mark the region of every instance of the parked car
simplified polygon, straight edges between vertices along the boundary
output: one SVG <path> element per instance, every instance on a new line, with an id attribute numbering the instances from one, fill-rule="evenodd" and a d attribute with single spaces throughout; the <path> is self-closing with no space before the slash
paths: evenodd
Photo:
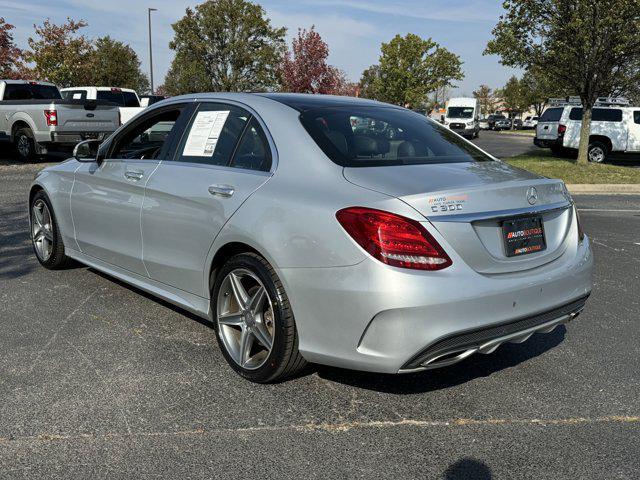
<path id="1" fill-rule="evenodd" d="M 492 114 L 487 117 L 488 130 L 494 130 L 495 128 L 495 123 L 500 120 L 507 118 L 503 115 L 499 114 Z"/>
<path id="2" fill-rule="evenodd" d="M 91 138 L 103 139 L 119 127 L 117 106 L 110 102 L 81 99 L 75 100 L 64 100 L 55 84 L 45 82 L 18 80 L 0 80 L 0 141 L 10 142 L 15 148 L 19 158 L 25 161 L 31 159 L 36 155 L 46 154 L 50 150 L 73 146 L 80 141 Z"/>
<path id="3" fill-rule="evenodd" d="M 476 98 L 464 97 L 452 98 L 448 101 L 444 124 L 457 133 L 466 138 L 471 139 L 479 135 L 479 102 Z"/>
<path id="4" fill-rule="evenodd" d="M 234 370 L 249 380 L 266 383 L 295 374 L 308 362 L 386 373 L 403 373 L 451 365 L 477 352 L 489 353 L 505 342 L 522 342 L 535 332 L 547 332 L 578 315 L 591 291 L 593 258 L 570 196 L 562 181 L 545 178 L 499 161 L 427 117 L 396 106 L 355 98 L 294 94 L 207 93 L 172 98 L 151 107 L 103 142 L 89 141 L 77 145 L 75 159 L 40 170 L 29 191 L 31 231 L 36 257 L 45 268 L 61 268 L 70 257 L 213 321 L 222 354 Z M 356 132 L 355 124 L 383 124 L 399 133 L 391 140 L 372 131 Z M 150 137 L 147 133 L 160 123 L 173 124 L 166 137 Z"/>
<path id="5" fill-rule="evenodd" d="M 146 108 L 147 107 L 154 104 L 167 98 L 166 96 L 162 95 L 151 95 L 145 94 L 147 95 L 141 95 L 140 98 L 140 102 L 141 106 Z"/>
<path id="6" fill-rule="evenodd" d="M 593 108 L 591 127 L 588 150 L 589 161 L 599 163 L 605 162 L 609 154 L 613 152 L 624 153 L 640 153 L 640 107 L 621 107 L 603 106 Z M 556 153 L 560 154 L 566 151 L 578 150 L 579 145 L 580 133 L 583 112 L 582 107 L 569 106 L 548 108 L 542 115 L 536 128 L 536 135 L 534 139 L 534 144 L 543 148 L 549 148 Z"/>
<path id="7" fill-rule="evenodd" d="M 507 118 L 502 118 L 504 119 L 499 119 L 495 121 L 493 129 L 497 131 L 504 130 L 510 130 L 512 127 L 512 120 Z"/>
<path id="8" fill-rule="evenodd" d="M 74 87 L 61 89 L 63 98 L 72 99 L 76 99 L 103 100 L 115 103 L 119 105 L 120 119 L 120 124 L 124 124 L 144 109 L 135 90 L 116 87 Z"/>
<path id="9" fill-rule="evenodd" d="M 479 121 L 479 126 L 480 130 L 487 130 L 490 128 L 488 118 L 484 117 L 481 117 Z"/>
<path id="10" fill-rule="evenodd" d="M 513 129 L 518 130 L 523 129 L 523 122 L 521 119 L 517 119 L 517 118 L 512 120 Z"/>
<path id="11" fill-rule="evenodd" d="M 523 122 L 523 128 L 526 129 L 533 129 L 537 126 L 539 118 L 538 116 L 527 116 Z"/>

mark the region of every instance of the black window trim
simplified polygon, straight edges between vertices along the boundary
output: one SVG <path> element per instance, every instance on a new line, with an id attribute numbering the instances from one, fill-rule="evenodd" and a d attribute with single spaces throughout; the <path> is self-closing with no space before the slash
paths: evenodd
<path id="1" fill-rule="evenodd" d="M 194 107 L 189 119 L 184 125 L 180 134 L 176 135 L 172 149 L 171 155 L 163 161 L 192 167 L 196 167 L 238 172 L 247 173 L 264 176 L 269 176 L 273 174 L 277 168 L 278 162 L 277 150 L 271 134 L 262 118 L 257 114 L 253 108 L 243 103 L 227 99 L 208 98 L 206 99 L 199 99 L 194 103 Z M 187 129 L 192 123 L 193 119 L 203 104 L 218 104 L 222 106 L 232 106 L 247 111 L 249 114 L 247 121 L 236 141 L 230 158 L 226 165 L 217 165 L 184 161 L 179 159 L 181 155 L 178 151 L 178 146 L 182 144 L 182 140 L 187 133 Z M 247 169 L 231 166 L 238 147 L 247 130 L 248 126 L 253 118 L 257 121 L 267 141 L 267 146 L 270 150 L 271 162 L 271 167 L 269 171 Z"/>

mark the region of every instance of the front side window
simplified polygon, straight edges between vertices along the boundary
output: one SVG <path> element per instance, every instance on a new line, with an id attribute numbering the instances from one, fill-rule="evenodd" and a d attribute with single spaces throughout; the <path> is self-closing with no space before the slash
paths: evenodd
<path id="1" fill-rule="evenodd" d="M 634 122 L 636 124 L 640 124 L 640 110 L 637 110 L 633 112 Z"/>
<path id="2" fill-rule="evenodd" d="M 117 139 L 114 148 L 110 157 L 122 159 L 154 159 L 159 158 L 160 154 L 183 110 L 182 105 L 172 109 L 166 110 L 146 118 L 138 122 Z"/>
<path id="3" fill-rule="evenodd" d="M 347 105 L 347 106 L 319 108 L 305 111 L 299 117 L 305 129 L 327 156 L 335 163 L 342 166 L 357 167 L 392 165 L 492 161 L 490 157 L 474 146 L 464 140 L 447 128 L 423 116 L 405 109 L 383 106 L 369 106 Z"/>

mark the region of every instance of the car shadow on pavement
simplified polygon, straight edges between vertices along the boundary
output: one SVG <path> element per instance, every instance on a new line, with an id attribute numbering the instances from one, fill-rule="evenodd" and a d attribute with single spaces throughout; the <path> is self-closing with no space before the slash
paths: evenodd
<path id="1" fill-rule="evenodd" d="M 471 458 L 462 458 L 449 466 L 443 474 L 444 480 L 459 480 L 463 479 L 484 480 L 489 480 L 493 478 L 492 475 L 491 470 L 484 462 Z"/>
<path id="2" fill-rule="evenodd" d="M 27 274 L 34 270 L 36 266 L 36 262 L 35 257 L 30 239 L 27 215 L 27 209 L 25 205 L 15 205 L 8 208 L 4 209 L 0 218 L 0 279 L 15 279 Z"/>
<path id="3" fill-rule="evenodd" d="M 540 355 L 562 343 L 566 332 L 565 326 L 561 325 L 551 332 L 546 334 L 535 334 L 526 342 L 519 344 L 505 344 L 498 348 L 494 353 L 486 355 L 476 354 L 465 360 L 452 366 L 415 373 L 396 375 L 354 371 L 322 366 L 315 367 L 318 375 L 324 379 L 356 387 L 385 393 L 402 394 L 418 394 L 448 388 L 462 384 L 474 379 L 489 376 L 497 372 L 517 365 Z"/>

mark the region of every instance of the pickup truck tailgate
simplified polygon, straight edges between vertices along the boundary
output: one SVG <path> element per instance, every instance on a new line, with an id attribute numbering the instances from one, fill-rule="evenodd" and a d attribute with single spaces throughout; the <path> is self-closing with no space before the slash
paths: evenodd
<path id="1" fill-rule="evenodd" d="M 119 117 L 119 111 L 116 105 L 86 102 L 66 102 L 63 104 L 58 104 L 54 107 L 57 112 L 58 124 L 56 130 L 63 132 L 111 132 L 116 130 L 120 126 Z"/>

